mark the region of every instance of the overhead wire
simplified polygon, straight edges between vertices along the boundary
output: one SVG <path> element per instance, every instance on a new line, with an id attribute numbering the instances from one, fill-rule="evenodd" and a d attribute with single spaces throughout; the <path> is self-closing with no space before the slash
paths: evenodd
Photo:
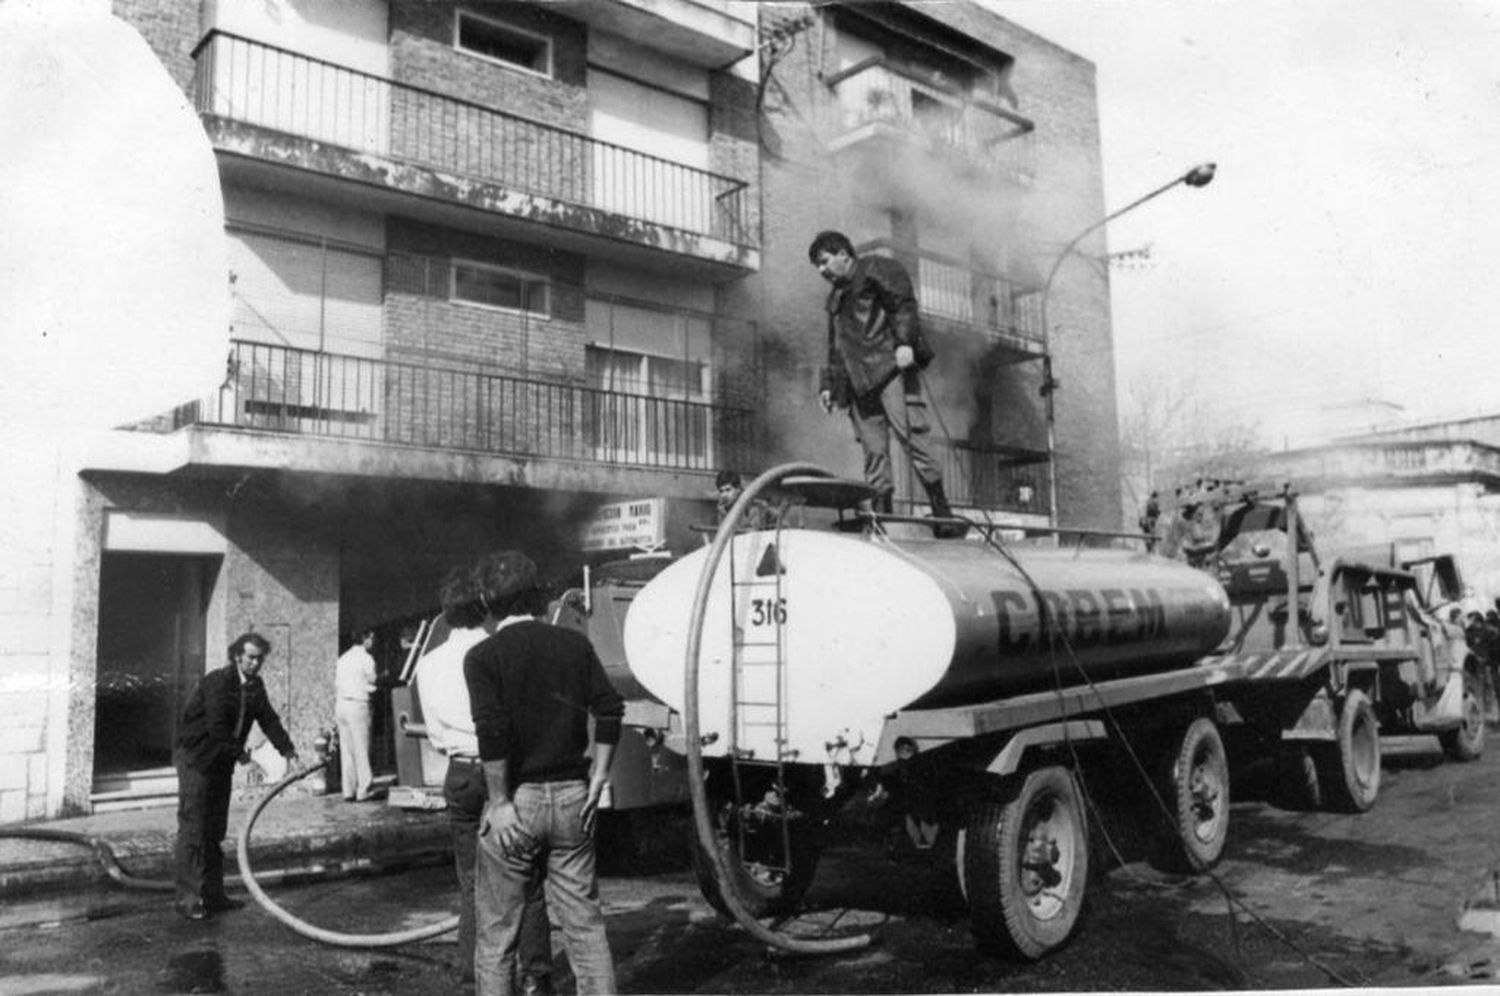
<path id="1" fill-rule="evenodd" d="M 1123 725 L 1081 662 L 1065 630 L 1050 619 L 1047 604 L 1036 581 L 1020 562 L 996 537 L 997 528 L 985 509 L 986 524 L 980 531 L 986 546 L 997 552 L 1017 573 L 1030 590 L 1038 608 L 1038 631 L 1046 635 L 1051 669 L 1062 721 L 1068 718 L 1061 665 L 1056 646 L 1061 643 L 1067 661 L 1098 700 L 1099 709 L 1113 729 L 1134 769 L 1146 786 L 1151 800 L 1174 827 L 1179 820 L 1162 796 L 1154 779 L 1141 759 Z M 1329 978 L 1345 987 L 1358 987 L 1361 983 L 1350 980 L 1268 923 L 1231 891 L 1229 885 L 1211 868 L 1200 871 L 1220 890 L 1226 902 L 1231 935 L 1237 958 L 1243 967 L 1246 959 L 1240 945 L 1235 915 L 1236 909 L 1245 914 Z M 923 377 L 920 382 L 939 427 L 950 447 L 953 441 Z M 1065 743 L 1076 770 L 1082 771 L 1082 759 L 1064 721 L 1062 729 Z M 1101 811 L 1081 778 L 1076 778 L 1079 790 L 1091 812 Z M 1106 840 L 1115 856 L 1125 866 L 1123 856 L 1106 832 Z M 1081 708 L 1073 715 L 1094 711 Z M 972 527 L 976 524 L 963 518 Z"/>

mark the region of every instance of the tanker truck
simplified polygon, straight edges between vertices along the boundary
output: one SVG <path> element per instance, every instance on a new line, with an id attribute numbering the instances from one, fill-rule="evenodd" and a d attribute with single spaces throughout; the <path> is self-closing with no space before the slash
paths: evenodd
<path id="1" fill-rule="evenodd" d="M 967 539 L 932 539 L 931 520 L 854 511 L 871 496 L 867 487 L 802 463 L 769 470 L 748 487 L 709 546 L 666 567 L 636 594 L 624 627 L 625 654 L 635 680 L 672 712 L 659 738 L 686 758 L 695 817 L 695 862 L 705 899 L 759 937 L 782 947 L 826 950 L 868 942 L 867 935 L 816 942 L 787 938 L 765 920 L 795 910 L 810 884 L 831 822 L 852 800 L 893 776 L 925 788 L 979 947 L 1012 957 L 1037 959 L 1069 940 L 1081 914 L 1091 866 L 1090 812 L 1099 786 L 1128 780 L 1131 795 L 1151 800 L 1154 861 L 1189 873 L 1210 870 L 1222 854 L 1229 828 L 1230 770 L 1225 737 L 1308 758 L 1330 805 L 1367 809 L 1378 789 L 1379 749 L 1375 702 L 1387 718 L 1441 725 L 1470 753 L 1477 747 L 1453 692 L 1452 652 L 1419 599 L 1414 574 L 1398 569 L 1339 563 L 1311 574 L 1298 570 L 1307 551 L 1292 501 L 1262 521 L 1237 512 L 1234 529 L 1260 524 L 1289 536 L 1278 570 L 1184 562 L 1144 550 L 1087 547 L 1125 535 L 1068 531 L 1078 543 L 1017 544 L 989 524 L 956 519 Z M 777 529 L 739 531 L 739 513 L 759 497 L 781 505 Z M 1382 675 L 1406 678 L 1404 698 Z"/>

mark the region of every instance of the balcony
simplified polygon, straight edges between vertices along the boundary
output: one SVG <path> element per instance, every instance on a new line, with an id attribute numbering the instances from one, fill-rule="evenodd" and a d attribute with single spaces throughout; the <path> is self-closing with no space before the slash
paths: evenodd
<path id="1" fill-rule="evenodd" d="M 938 442 L 932 448 L 942 470 L 947 497 L 955 507 L 1046 517 L 1049 513 L 1045 454 L 994 446 L 983 446 L 963 441 Z M 919 497 L 914 502 L 919 504 L 926 500 Z"/>
<path id="2" fill-rule="evenodd" d="M 222 153 L 362 185 L 406 198 L 414 196 L 481 213 L 492 219 L 509 219 L 681 254 L 741 271 L 759 266 L 747 182 L 670 161 L 479 105 L 214 30 L 195 49 L 195 105 L 216 148 Z"/>
<path id="3" fill-rule="evenodd" d="M 719 69 L 743 59 L 755 51 L 757 43 L 757 13 L 754 6 L 728 0 L 617 0 L 602 4 L 594 0 L 548 0 L 550 9 L 588 24 L 594 29 L 626 37 L 682 60 L 711 69 Z"/>
<path id="4" fill-rule="evenodd" d="M 382 360 L 233 339 L 226 381 L 212 396 L 177 410 L 172 428 L 194 425 L 432 449 L 474 451 L 516 458 L 587 462 L 658 469 L 706 471 L 749 459 L 755 423 L 750 410 L 498 374 Z"/>
<path id="5" fill-rule="evenodd" d="M 891 240 L 881 239 L 861 244 L 858 252 L 897 257 L 910 265 L 914 256 L 913 278 L 924 326 L 930 330 L 945 330 L 956 336 L 981 336 L 1000 347 L 1002 358 L 1013 363 L 1043 356 L 1043 341 L 1040 307 L 1040 289 L 944 256 L 923 251 L 899 250 Z"/>
<path id="6" fill-rule="evenodd" d="M 830 144 L 836 150 L 878 140 L 911 142 L 981 173 L 1029 186 L 1036 174 L 1033 122 L 989 98 L 974 96 L 877 56 L 824 78 L 835 94 L 838 113 L 836 133 Z"/>

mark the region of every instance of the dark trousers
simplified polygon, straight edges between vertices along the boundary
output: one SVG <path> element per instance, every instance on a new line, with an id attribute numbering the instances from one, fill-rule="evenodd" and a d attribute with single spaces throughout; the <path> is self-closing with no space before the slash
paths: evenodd
<path id="1" fill-rule="evenodd" d="M 912 467 L 924 487 L 942 483 L 941 467 L 930 450 L 928 410 L 917 371 L 907 370 L 895 377 L 880 391 L 857 397 L 848 409 L 855 433 L 864 453 L 864 472 L 866 481 L 880 496 L 893 494 L 895 485 L 890 456 L 890 437 L 894 433 L 907 452 Z"/>
<path id="2" fill-rule="evenodd" d="M 233 762 L 215 764 L 207 773 L 187 764 L 179 752 L 175 759 L 179 785 L 178 824 L 174 855 L 177 899 L 181 903 L 215 902 L 224 898 L 224 862 L 221 844 L 226 834 L 233 773 Z"/>
<path id="3" fill-rule="evenodd" d="M 482 765 L 450 759 L 444 785 L 444 790 L 460 893 L 459 952 L 464 978 L 472 978 L 474 970 L 476 904 L 475 892 L 478 833 L 488 795 Z M 518 958 L 521 974 L 543 980 L 550 979 L 552 969 L 551 928 L 541 878 L 539 874 L 527 889 L 521 923 Z"/>

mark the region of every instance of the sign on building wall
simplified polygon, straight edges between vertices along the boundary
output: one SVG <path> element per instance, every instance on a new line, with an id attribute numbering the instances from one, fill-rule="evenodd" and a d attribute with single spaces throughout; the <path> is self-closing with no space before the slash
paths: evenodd
<path id="1" fill-rule="evenodd" d="M 626 549 L 656 550 L 665 544 L 665 498 L 650 498 L 608 504 L 600 507 L 593 518 L 584 528 L 581 547 L 585 551 L 596 551 Z"/>

